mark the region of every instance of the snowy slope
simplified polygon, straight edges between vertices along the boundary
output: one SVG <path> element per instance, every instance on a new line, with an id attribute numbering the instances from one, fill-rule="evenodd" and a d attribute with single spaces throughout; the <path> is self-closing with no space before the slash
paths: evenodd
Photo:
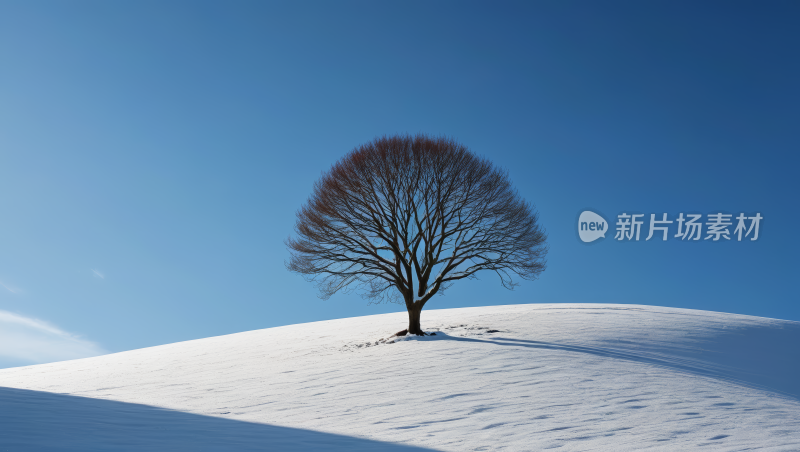
<path id="1" fill-rule="evenodd" d="M 800 450 L 800 323 L 712 312 L 630 305 L 539 304 L 424 311 L 423 327 L 437 336 L 379 342 L 406 325 L 403 313 L 302 324 L 198 340 L 73 361 L 0 370 L 0 450 L 188 450 L 448 450 L 686 450 Z"/>

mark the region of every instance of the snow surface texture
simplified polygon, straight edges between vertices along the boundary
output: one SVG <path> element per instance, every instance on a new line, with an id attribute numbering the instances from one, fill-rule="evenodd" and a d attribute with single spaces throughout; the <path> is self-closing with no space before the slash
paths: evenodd
<path id="1" fill-rule="evenodd" d="M 800 450 L 800 323 L 730 314 L 635 305 L 541 304 L 423 311 L 423 327 L 437 336 L 385 339 L 406 325 L 406 313 L 400 313 L 302 324 L 179 343 L 66 362 L 0 370 L 0 450 L 228 450 L 419 451 L 425 448 L 450 451 L 491 450 L 515 451 L 553 449 L 566 450 Z"/>

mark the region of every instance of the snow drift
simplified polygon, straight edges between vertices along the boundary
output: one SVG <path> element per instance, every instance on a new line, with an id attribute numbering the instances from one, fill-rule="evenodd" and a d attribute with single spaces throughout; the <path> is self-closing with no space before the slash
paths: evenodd
<path id="1" fill-rule="evenodd" d="M 634 305 L 542 304 L 423 311 L 423 328 L 438 333 L 431 337 L 386 338 L 406 324 L 405 312 L 287 326 L 167 345 L 73 361 L 0 370 L 0 449 L 19 450 L 389 450 L 581 450 L 741 450 L 745 449 L 800 450 L 800 323 L 730 314 Z"/>

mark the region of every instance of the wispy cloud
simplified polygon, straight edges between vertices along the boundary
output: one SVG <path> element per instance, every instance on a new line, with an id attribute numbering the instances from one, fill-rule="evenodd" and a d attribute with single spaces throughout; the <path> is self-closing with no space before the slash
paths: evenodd
<path id="1" fill-rule="evenodd" d="M 104 274 L 95 269 L 91 269 L 95 276 L 100 278 L 103 279 L 105 278 Z"/>
<path id="2" fill-rule="evenodd" d="M 9 285 L 1 281 L 0 282 L 0 286 L 1 286 L 10 292 L 14 294 L 17 294 L 21 292 L 21 290 L 20 289 Z"/>
<path id="3" fill-rule="evenodd" d="M 95 356 L 107 353 L 104 349 L 97 344 L 65 331 L 45 321 L 5 311 L 0 310 L 0 359 L 4 358 L 34 364 Z"/>

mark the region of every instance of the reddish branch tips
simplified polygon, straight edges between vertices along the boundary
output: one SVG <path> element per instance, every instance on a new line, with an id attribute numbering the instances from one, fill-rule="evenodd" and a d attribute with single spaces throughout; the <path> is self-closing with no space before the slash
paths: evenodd
<path id="1" fill-rule="evenodd" d="M 309 200 L 297 213 L 296 236 L 285 241 L 292 256 L 286 267 L 316 282 L 323 298 L 345 289 L 362 288 L 364 296 L 377 301 L 404 301 L 406 305 L 421 308 L 431 297 L 459 279 L 470 278 L 482 270 L 495 271 L 504 287 L 511 288 L 517 283 L 511 277 L 533 280 L 545 269 L 546 234 L 538 223 L 538 215 L 530 204 L 523 200 L 512 186 L 505 171 L 493 167 L 488 160 L 475 155 L 453 139 L 417 135 L 378 138 L 355 149 L 334 165 L 315 185 Z"/>

